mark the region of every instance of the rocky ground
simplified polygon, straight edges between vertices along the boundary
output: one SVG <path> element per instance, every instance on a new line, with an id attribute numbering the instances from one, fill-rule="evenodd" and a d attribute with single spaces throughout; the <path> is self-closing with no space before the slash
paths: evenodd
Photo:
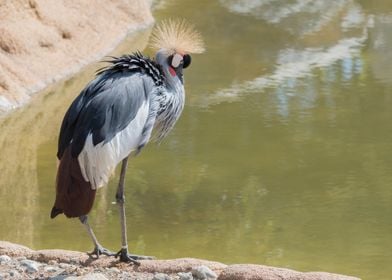
<path id="1" fill-rule="evenodd" d="M 168 260 L 145 260 L 138 266 L 121 263 L 113 257 L 107 257 L 93 258 L 85 253 L 65 250 L 43 250 L 35 251 L 23 246 L 3 241 L 0 241 L 0 279 L 39 279 L 66 280 L 81 279 L 85 280 L 124 279 L 157 280 L 254 280 L 283 280 L 287 279 L 294 280 L 358 280 L 358 278 L 322 272 L 308 272 L 304 273 L 282 268 L 276 268 L 267 266 L 243 264 L 227 265 L 217 262 L 188 258 Z"/>

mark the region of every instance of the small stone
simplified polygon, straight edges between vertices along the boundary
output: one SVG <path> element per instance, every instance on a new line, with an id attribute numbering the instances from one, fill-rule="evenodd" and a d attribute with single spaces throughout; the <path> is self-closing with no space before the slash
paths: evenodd
<path id="1" fill-rule="evenodd" d="M 55 260 L 49 260 L 48 263 L 50 265 L 56 265 L 59 263 Z"/>
<path id="2" fill-rule="evenodd" d="M 53 266 L 46 266 L 44 269 L 45 272 L 52 273 L 57 272 L 59 269 Z"/>
<path id="3" fill-rule="evenodd" d="M 10 272 L 9 270 L 9 275 L 14 278 L 19 278 L 20 276 L 19 272 L 15 270 L 11 270 Z"/>
<path id="4" fill-rule="evenodd" d="M 216 279 L 217 277 L 217 275 L 208 267 L 204 265 L 202 265 L 192 269 L 192 275 L 196 278 L 202 280 Z"/>
<path id="5" fill-rule="evenodd" d="M 17 262 L 18 261 L 26 260 L 27 258 L 23 256 L 16 258 Z"/>
<path id="6" fill-rule="evenodd" d="M 67 279 L 71 280 L 70 279 L 67 275 L 60 274 L 52 277 L 49 277 L 48 280 L 63 280 Z"/>
<path id="7" fill-rule="evenodd" d="M 120 279 L 131 279 L 131 277 L 135 277 L 135 276 L 128 272 L 123 272 L 121 275 L 122 278 Z"/>
<path id="8" fill-rule="evenodd" d="M 87 274 L 83 276 L 76 278 L 79 280 L 108 280 L 108 278 L 107 278 L 101 273 L 90 273 L 88 274 Z"/>
<path id="9" fill-rule="evenodd" d="M 69 272 L 70 271 L 74 271 L 76 268 L 77 267 L 71 264 L 65 263 L 60 263 L 59 266 L 60 268 L 64 269 Z"/>
<path id="10" fill-rule="evenodd" d="M 21 265 L 26 267 L 27 272 L 32 273 L 37 272 L 39 270 L 39 266 L 42 266 L 39 263 L 31 260 L 23 260 L 19 262 Z"/>
<path id="11" fill-rule="evenodd" d="M 70 264 L 79 264 L 79 259 L 77 258 L 74 258 L 70 259 Z"/>
<path id="12" fill-rule="evenodd" d="M 76 272 L 77 277 L 78 276 L 82 276 L 84 272 L 84 270 L 82 269 L 77 269 Z"/>
<path id="13" fill-rule="evenodd" d="M 109 267 L 109 271 L 115 273 L 120 273 L 121 272 L 118 268 L 114 267 L 110 268 Z"/>
<path id="14" fill-rule="evenodd" d="M 73 273 L 77 271 L 75 270 L 79 269 L 77 267 L 73 265 L 70 265 L 65 269 L 66 273 Z"/>
<path id="15" fill-rule="evenodd" d="M 5 255 L 1 255 L 0 258 L 0 264 L 2 264 L 7 263 L 11 261 L 11 258 L 9 256 Z"/>
<path id="16" fill-rule="evenodd" d="M 9 279 L 7 278 L 11 275 L 8 273 L 0 273 L 0 280 L 7 279 Z"/>
<path id="17" fill-rule="evenodd" d="M 179 276 L 179 280 L 193 280 L 193 277 L 191 272 L 179 272 L 177 275 Z"/>
<path id="18" fill-rule="evenodd" d="M 64 263 L 61 263 L 60 262 L 59 267 L 63 269 L 67 269 L 71 267 L 72 265 Z"/>
<path id="19" fill-rule="evenodd" d="M 169 275 L 162 273 L 156 273 L 153 278 L 152 280 L 171 280 L 171 277 L 170 279 Z"/>

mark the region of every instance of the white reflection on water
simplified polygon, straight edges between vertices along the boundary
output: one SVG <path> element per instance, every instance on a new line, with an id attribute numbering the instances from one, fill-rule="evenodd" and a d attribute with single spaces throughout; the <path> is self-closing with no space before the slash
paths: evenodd
<path id="1" fill-rule="evenodd" d="M 362 10 L 359 6 L 353 6 L 352 8 L 348 10 L 347 14 L 343 17 L 342 21 L 341 26 L 344 31 L 348 31 L 348 30 L 353 28 L 357 28 L 362 25 L 362 24 L 365 20 L 366 16 L 364 14 Z"/>
<path id="2" fill-rule="evenodd" d="M 281 5 L 267 6 L 275 1 L 236 1 L 232 0 L 220 2 L 233 11 L 260 15 L 265 19 L 263 15 L 268 13 L 263 8 L 277 9 L 274 13 L 268 16 L 276 16 L 275 20 L 269 20 L 281 28 L 287 28 L 281 22 L 282 18 L 297 17 L 297 21 L 303 21 L 300 25 L 294 25 L 289 28 L 299 29 L 297 33 L 305 34 L 303 28 L 307 26 L 321 26 L 321 22 L 340 20 L 338 25 L 332 23 L 333 28 L 337 26 L 340 37 L 333 43 L 326 44 L 320 43 L 318 47 L 306 47 L 306 39 L 300 41 L 299 46 L 278 50 L 274 72 L 270 74 L 261 76 L 241 83 L 234 83 L 228 87 L 204 96 L 199 101 L 200 106 L 208 106 L 219 103 L 239 100 L 243 94 L 258 92 L 271 87 L 276 88 L 276 96 L 278 100 L 281 115 L 287 115 L 287 88 L 292 88 L 298 79 L 308 76 L 317 68 L 326 68 L 339 62 L 342 68 L 342 81 L 349 81 L 355 74 L 359 74 L 362 69 L 362 64 L 360 56 L 360 52 L 369 37 L 368 29 L 373 19 L 370 15 L 366 16 L 359 5 L 354 4 L 350 1 L 336 1 L 337 6 L 349 3 L 345 8 L 345 13 L 337 17 L 338 10 L 329 6 L 335 6 L 327 1 L 316 1 L 308 6 L 301 5 L 308 1 L 295 1 L 296 5 L 292 3 L 282 7 Z M 326 35 L 322 32 L 310 35 L 321 39 Z M 325 8 L 327 12 L 322 17 L 316 18 Z M 314 15 L 309 18 L 307 13 L 304 21 L 303 15 L 304 11 Z M 245 6 L 240 6 L 242 2 L 246 2 Z M 299 11 L 300 5 L 304 10 Z"/>
<path id="3" fill-rule="evenodd" d="M 367 37 L 365 31 L 364 36 L 357 38 L 343 39 L 334 46 L 323 50 L 311 48 L 303 50 L 287 49 L 279 52 L 276 70 L 270 75 L 262 76 L 240 84 L 234 84 L 228 88 L 219 90 L 216 92 L 205 96 L 200 105 L 207 106 L 227 101 L 233 101 L 239 99 L 243 94 L 248 93 L 259 92 L 268 87 L 278 87 L 281 85 L 286 85 L 293 83 L 293 79 L 297 79 L 302 78 L 310 74 L 315 68 L 326 67 L 342 60 L 346 79 L 350 79 L 352 70 L 352 60 L 358 56 L 363 44 Z M 361 62 L 355 62 L 357 66 Z"/>
<path id="4" fill-rule="evenodd" d="M 245 15 L 249 15 L 267 22 L 271 24 L 278 24 L 284 29 L 294 35 L 301 36 L 318 31 L 336 17 L 343 8 L 354 1 L 349 0 L 335 0 L 331 1 L 319 0 L 298 0 L 292 1 L 270 0 L 220 0 L 221 5 L 225 7 L 231 12 Z M 303 16 L 306 15 L 306 23 L 303 22 Z"/>

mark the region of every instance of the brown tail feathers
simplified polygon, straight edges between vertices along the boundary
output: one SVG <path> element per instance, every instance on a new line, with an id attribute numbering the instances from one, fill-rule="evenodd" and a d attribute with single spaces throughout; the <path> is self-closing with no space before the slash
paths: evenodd
<path id="1" fill-rule="evenodd" d="M 93 205 L 96 191 L 91 189 L 91 183 L 85 181 L 82 175 L 78 160 L 72 157 L 70 148 L 67 148 L 64 152 L 59 164 L 56 182 L 56 199 L 50 215 L 52 219 L 63 212 L 68 218 L 77 217 L 88 214 Z"/>

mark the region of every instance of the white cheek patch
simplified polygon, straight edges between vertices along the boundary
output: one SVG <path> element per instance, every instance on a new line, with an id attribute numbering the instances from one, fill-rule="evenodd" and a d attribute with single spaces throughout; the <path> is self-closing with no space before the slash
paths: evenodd
<path id="1" fill-rule="evenodd" d="M 172 61 L 171 65 L 172 63 L 172 67 L 177 68 L 180 64 L 183 59 L 183 57 L 181 55 L 177 54 L 176 53 L 173 57 Z"/>

